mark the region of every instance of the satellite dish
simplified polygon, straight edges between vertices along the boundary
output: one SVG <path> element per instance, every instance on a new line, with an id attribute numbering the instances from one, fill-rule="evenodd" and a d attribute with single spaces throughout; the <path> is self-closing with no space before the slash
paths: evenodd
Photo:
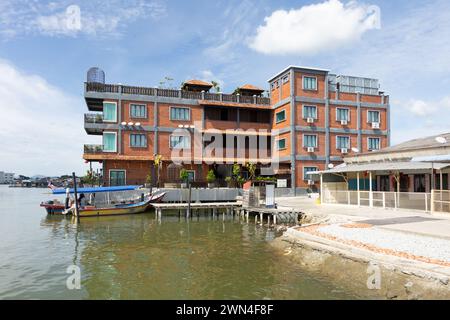
<path id="1" fill-rule="evenodd" d="M 135 124 L 133 122 L 129 122 L 128 124 L 129 126 L 133 126 Z"/>
<path id="2" fill-rule="evenodd" d="M 134 125 L 139 126 L 141 126 L 141 124 L 142 123 L 138 122 Z"/>
<path id="3" fill-rule="evenodd" d="M 193 129 L 196 127 L 194 125 L 190 125 L 190 128 Z"/>
<path id="4" fill-rule="evenodd" d="M 356 153 L 359 153 L 359 149 L 354 147 L 350 149 L 352 150 L 352 151 Z"/>
<path id="5" fill-rule="evenodd" d="M 447 139 L 443 137 L 439 136 L 440 137 L 436 137 L 435 139 L 437 142 L 442 144 L 447 143 Z"/>
<path id="6" fill-rule="evenodd" d="M 184 125 L 184 128 L 189 128 L 189 125 Z"/>
<path id="7" fill-rule="evenodd" d="M 127 122 L 122 122 L 121 125 L 126 126 L 127 124 Z"/>
<path id="8" fill-rule="evenodd" d="M 180 124 L 179 126 L 178 124 L 178 128 L 183 128 L 183 125 Z"/>
<path id="9" fill-rule="evenodd" d="M 331 169 L 335 168 L 334 167 L 334 164 L 330 163 L 329 165 L 328 163 L 328 168 Z"/>

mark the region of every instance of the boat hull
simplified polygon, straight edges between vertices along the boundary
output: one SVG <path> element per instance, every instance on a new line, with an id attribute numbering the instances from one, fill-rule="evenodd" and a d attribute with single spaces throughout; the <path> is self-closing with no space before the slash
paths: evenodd
<path id="1" fill-rule="evenodd" d="M 146 201 L 138 204 L 130 205 L 119 206 L 110 208 L 89 208 L 79 209 L 79 217 L 85 217 L 106 216 L 122 215 L 133 214 L 137 214 L 145 212 L 148 208 L 150 204 L 150 201 Z"/>
<path id="2" fill-rule="evenodd" d="M 65 209 L 66 208 L 62 205 L 44 204 L 39 205 L 44 208 L 49 215 L 62 215 Z"/>

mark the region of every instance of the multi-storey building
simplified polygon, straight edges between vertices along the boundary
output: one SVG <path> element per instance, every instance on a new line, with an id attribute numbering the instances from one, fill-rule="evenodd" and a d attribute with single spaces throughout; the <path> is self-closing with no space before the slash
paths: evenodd
<path id="1" fill-rule="evenodd" d="M 178 182 L 181 168 L 187 169 L 192 180 L 204 182 L 208 170 L 213 169 L 219 181 L 230 175 L 233 163 L 258 163 L 257 175 L 267 174 L 259 168 L 278 162 L 270 173 L 291 188 L 317 188 L 318 183 L 307 176 L 304 172 L 325 169 L 327 165 L 341 162 L 343 155 L 379 149 L 389 145 L 389 98 L 378 90 L 378 80 L 332 75 L 327 70 L 297 67 L 289 67 L 270 79 L 269 97 L 263 97 L 264 90 L 250 85 L 243 85 L 233 94 L 211 93 L 212 84 L 197 80 L 186 81 L 180 90 L 104 84 L 104 75 L 100 70 L 100 76 L 92 77 L 92 72 L 85 86 L 85 99 L 89 110 L 96 113 L 85 114 L 85 129 L 88 134 L 102 135 L 102 145 L 85 145 L 84 160 L 102 162 L 105 185 L 132 184 L 144 183 L 151 168 L 156 155 L 161 155 L 163 164 L 159 173 L 161 183 Z M 213 147 L 219 143 L 223 149 Z M 153 171 L 153 181 L 157 173 Z M 243 166 L 243 175 L 247 171 Z"/>
<path id="2" fill-rule="evenodd" d="M 1 171 L 0 172 L 0 184 L 9 184 L 14 182 L 14 173 L 8 173 Z"/>

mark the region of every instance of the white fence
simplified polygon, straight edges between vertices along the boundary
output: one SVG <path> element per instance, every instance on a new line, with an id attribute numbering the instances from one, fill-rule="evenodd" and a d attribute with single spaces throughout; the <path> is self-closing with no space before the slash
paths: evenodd
<path id="1" fill-rule="evenodd" d="M 330 204 L 342 204 L 373 207 L 399 209 L 406 209 L 428 211 L 432 211 L 431 202 L 431 193 L 396 192 L 381 192 L 375 191 L 371 192 L 367 191 L 347 191 L 325 190 L 322 196 L 322 202 Z M 450 205 L 449 198 L 450 194 L 447 194 L 447 210 Z"/>
<path id="2" fill-rule="evenodd" d="M 441 212 L 450 213 L 450 190 L 432 190 L 431 195 L 431 211 L 434 212 Z"/>

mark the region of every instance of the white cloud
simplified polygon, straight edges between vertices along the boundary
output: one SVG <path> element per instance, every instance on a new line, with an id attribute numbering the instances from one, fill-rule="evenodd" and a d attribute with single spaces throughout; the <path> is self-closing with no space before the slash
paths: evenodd
<path id="1" fill-rule="evenodd" d="M 104 35 L 102 36 L 120 35 L 122 29 L 132 22 L 142 19 L 158 19 L 166 15 L 166 8 L 164 4 L 156 0 L 147 1 L 143 0 L 111 0 L 107 1 L 93 0 L 89 1 L 85 0 L 74 1 L 64 0 L 57 2 L 14 0 L 3 0 L 0 6 L 0 36 L 7 39 L 23 34 L 34 34 L 38 33 L 50 36 L 75 36 L 79 34 L 84 34 L 93 36 Z M 77 15 L 78 8 L 80 13 L 78 19 Z"/>
<path id="2" fill-rule="evenodd" d="M 40 76 L 26 74 L 7 61 L 0 60 L 0 117 L 2 121 L 2 128 L 0 132 L 1 150 L 0 169 L 26 175 L 41 174 L 49 175 L 70 174 L 73 170 L 82 175 L 84 169 L 82 157 L 83 143 L 100 143 L 98 137 L 88 137 L 83 128 L 83 113 L 86 109 L 82 99 L 74 97 L 53 86 Z"/>
<path id="3" fill-rule="evenodd" d="M 450 111 L 450 95 L 437 101 L 426 101 L 418 99 L 410 99 L 407 103 L 403 104 L 403 108 L 410 112 L 413 115 L 423 117 L 423 116 L 428 117 L 433 117 L 440 112 L 443 112 L 445 117 Z"/>
<path id="4" fill-rule="evenodd" d="M 303 6 L 298 9 L 274 11 L 271 15 L 265 18 L 265 24 L 258 27 L 256 34 L 250 41 L 250 48 L 265 54 L 311 54 L 341 47 L 358 40 L 366 31 L 379 28 L 379 12 L 376 7 L 359 4 L 354 0 L 345 4 L 338 0 L 330 0 L 322 3 Z"/>

